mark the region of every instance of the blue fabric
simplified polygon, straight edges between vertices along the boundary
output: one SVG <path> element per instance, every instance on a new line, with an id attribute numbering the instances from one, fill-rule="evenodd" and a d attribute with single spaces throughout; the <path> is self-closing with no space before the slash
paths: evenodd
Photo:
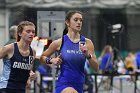
<path id="1" fill-rule="evenodd" d="M 57 82 L 56 91 L 55 93 L 61 93 L 63 89 L 68 88 L 66 87 L 71 87 L 75 89 L 78 93 L 83 93 L 83 84 L 79 85 L 81 84 L 78 84 L 74 83 L 76 84 L 69 82 L 64 82 L 66 83 L 62 82 L 59 82 L 58 84 Z"/>
<path id="2" fill-rule="evenodd" d="M 77 43 L 73 43 L 66 34 L 63 39 L 64 39 L 63 45 L 60 51 L 61 55 L 62 63 L 60 67 L 60 72 L 61 72 L 59 76 L 58 80 L 56 84 L 56 90 L 60 90 L 62 91 L 64 88 L 70 86 L 74 88 L 78 91 L 80 91 L 77 93 L 84 93 L 82 92 L 83 90 L 83 84 L 85 80 L 84 69 L 86 58 L 82 52 L 80 51 L 79 46 L 79 42 Z M 81 36 L 80 41 L 85 42 L 85 37 Z M 76 85 L 80 85 L 81 86 L 76 86 Z M 64 85 L 66 86 L 61 86 Z M 56 92 L 59 93 L 61 92 Z M 58 88 L 59 86 L 59 89 Z M 80 89 L 82 90 L 79 90 Z"/>
<path id="3" fill-rule="evenodd" d="M 37 71 L 41 72 L 39 73 L 44 75 L 47 74 L 47 69 L 45 65 L 39 65 L 39 68 L 38 66 Z"/>
<path id="4" fill-rule="evenodd" d="M 139 51 L 136 55 L 136 64 L 138 69 L 140 69 L 140 53 Z"/>
<path id="5" fill-rule="evenodd" d="M 63 84 L 60 86 L 57 85 L 55 92 L 56 91 L 55 93 L 61 93 L 64 88 L 65 90 L 65 88 L 70 86 L 67 85 L 63 85 Z"/>
<path id="6" fill-rule="evenodd" d="M 48 74 L 47 70 L 47 66 L 45 65 L 39 65 L 39 68 L 38 66 L 37 71 L 39 71 L 39 73 L 47 77 L 47 72 Z M 43 80 L 44 83 L 48 83 L 48 81 L 47 80 Z"/>
<path id="7" fill-rule="evenodd" d="M 112 70 L 113 68 L 112 58 L 110 54 L 108 53 L 103 56 L 100 64 L 99 67 L 100 70 Z M 108 59 L 109 60 L 109 64 L 108 61 Z M 106 64 L 108 63 L 108 65 Z M 107 68 L 106 66 L 107 65 Z"/>

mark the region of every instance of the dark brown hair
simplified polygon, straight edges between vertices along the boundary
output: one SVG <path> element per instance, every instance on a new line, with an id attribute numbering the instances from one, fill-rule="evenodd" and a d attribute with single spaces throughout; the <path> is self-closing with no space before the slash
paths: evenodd
<path id="1" fill-rule="evenodd" d="M 28 21 L 24 21 L 20 22 L 17 28 L 17 38 L 16 38 L 18 43 L 19 40 L 20 42 L 21 36 L 19 36 L 19 33 L 23 33 L 22 32 L 25 26 L 34 26 L 35 28 L 35 26 L 32 22 Z"/>
<path id="2" fill-rule="evenodd" d="M 73 11 L 71 11 L 67 12 L 67 14 L 65 20 L 66 21 L 68 21 L 69 22 L 72 16 L 76 13 L 78 13 L 82 15 L 82 12 L 75 10 Z M 67 25 L 65 23 L 65 28 L 63 32 L 63 36 L 67 34 L 68 32 Z"/>
<path id="3" fill-rule="evenodd" d="M 65 21 L 71 22 L 70 21 L 71 17 L 76 13 L 78 13 L 82 15 L 83 14 L 79 11 L 75 10 L 76 11 L 69 11 L 66 16 Z M 63 42 L 64 42 L 63 36 L 67 34 L 68 32 L 68 28 L 66 24 L 65 25 L 65 29 L 63 30 L 62 43 L 60 49 L 60 51 L 63 46 Z"/>

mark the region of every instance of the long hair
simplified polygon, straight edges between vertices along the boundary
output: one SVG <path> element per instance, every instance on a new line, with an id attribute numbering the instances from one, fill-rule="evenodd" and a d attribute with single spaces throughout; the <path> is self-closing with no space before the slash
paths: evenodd
<path id="1" fill-rule="evenodd" d="M 110 53 L 113 52 L 109 50 L 113 48 L 109 45 L 106 45 L 103 50 L 100 57 L 103 57 L 106 53 Z"/>
<path id="2" fill-rule="evenodd" d="M 79 11 L 75 10 L 73 11 L 69 11 L 66 16 L 65 21 L 70 22 L 71 17 L 76 13 L 78 13 L 82 15 L 83 14 Z M 65 29 L 63 31 L 63 36 L 67 34 L 68 32 L 68 28 L 66 24 L 65 25 Z"/>
<path id="3" fill-rule="evenodd" d="M 21 22 L 20 22 L 17 28 L 17 34 L 16 41 L 19 42 L 21 38 L 22 37 L 18 35 L 21 33 L 22 33 L 25 26 L 34 26 L 35 28 L 35 26 L 32 22 L 28 21 L 23 21 Z"/>

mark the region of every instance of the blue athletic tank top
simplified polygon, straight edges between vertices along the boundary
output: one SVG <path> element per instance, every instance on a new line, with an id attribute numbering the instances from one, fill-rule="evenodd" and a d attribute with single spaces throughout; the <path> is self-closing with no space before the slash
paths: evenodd
<path id="1" fill-rule="evenodd" d="M 3 68 L 3 72 L 1 76 L 0 77 L 0 89 L 4 88 L 15 89 L 21 89 L 25 90 L 26 83 L 29 76 L 29 75 L 31 68 L 31 67 L 33 63 L 33 52 L 30 46 L 30 52 L 29 56 L 22 56 L 19 51 L 17 44 L 18 43 L 14 43 L 14 52 L 13 56 L 9 59 L 3 59 L 3 64 L 4 62 Z"/>
<path id="2" fill-rule="evenodd" d="M 60 50 L 60 52 L 62 55 L 61 54 L 62 63 L 60 67 L 60 72 L 61 72 L 58 79 L 57 84 L 60 82 L 60 83 L 64 82 L 62 83 L 78 84 L 83 84 L 84 82 L 85 77 L 84 72 L 84 67 L 86 59 L 86 58 L 82 52 L 80 51 L 79 46 L 79 42 L 77 43 L 73 43 L 69 38 L 67 35 L 64 35 L 63 39 L 64 41 Z M 80 42 L 85 42 L 85 37 L 81 36 L 80 37 Z"/>

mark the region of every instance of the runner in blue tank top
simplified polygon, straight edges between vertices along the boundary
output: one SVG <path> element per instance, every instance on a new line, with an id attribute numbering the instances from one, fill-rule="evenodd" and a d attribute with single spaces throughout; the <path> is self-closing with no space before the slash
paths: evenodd
<path id="1" fill-rule="evenodd" d="M 35 56 L 35 52 L 30 46 L 30 44 L 35 34 L 35 25 L 31 22 L 27 21 L 23 21 L 18 25 L 17 38 L 17 42 L 9 44 L 1 48 L 0 49 L 0 58 L 3 58 L 4 65 L 3 66 L 3 72 L 0 76 L 0 93 L 25 93 L 25 88 L 27 81 L 29 77 L 30 71 L 32 69 L 33 63 Z"/>
<path id="2" fill-rule="evenodd" d="M 86 38 L 78 33 L 80 31 L 82 26 L 82 22 L 83 18 L 82 17 L 82 13 L 79 11 L 69 11 L 66 17 L 65 24 L 66 22 L 66 27 L 63 34 L 64 34 L 63 37 L 56 40 L 51 43 L 49 47 L 42 55 L 40 59 L 41 62 L 44 63 L 48 64 L 52 63 L 56 65 L 60 65 L 60 74 L 57 81 L 56 86 L 56 92 L 54 93 L 83 93 L 83 87 L 85 74 L 84 76 L 84 67 L 86 59 L 88 59 L 91 66 L 97 71 L 98 69 L 98 65 L 94 51 L 94 46 L 91 40 Z M 60 55 L 58 57 L 54 58 L 50 58 L 51 54 L 52 54 L 56 51 L 59 51 Z"/>

